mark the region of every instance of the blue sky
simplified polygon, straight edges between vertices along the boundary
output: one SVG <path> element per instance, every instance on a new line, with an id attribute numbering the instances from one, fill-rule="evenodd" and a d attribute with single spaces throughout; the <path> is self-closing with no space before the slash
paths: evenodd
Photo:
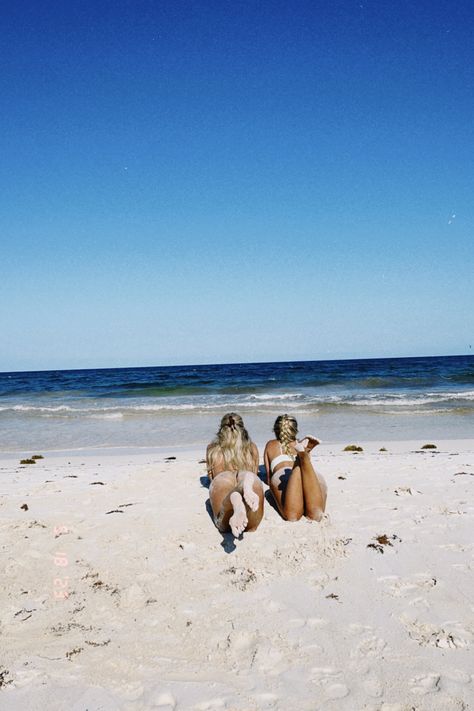
<path id="1" fill-rule="evenodd" d="M 471 34 L 474 12 L 472 2 L 445 1 L 210 1 L 20 2 L 3 11 L 0 78 L 2 154 L 0 165 L 2 259 L 0 264 L 1 328 L 0 370 L 6 370 L 469 353 L 474 340 L 473 160 L 474 52 Z"/>

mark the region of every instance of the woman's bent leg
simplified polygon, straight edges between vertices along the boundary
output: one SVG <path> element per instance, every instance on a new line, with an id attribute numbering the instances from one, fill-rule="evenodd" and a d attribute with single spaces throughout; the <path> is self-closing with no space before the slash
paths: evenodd
<path id="1" fill-rule="evenodd" d="M 224 471 L 214 477 L 211 482 L 209 488 L 209 496 L 211 505 L 215 519 L 219 515 L 224 501 L 230 492 L 234 490 L 237 485 L 237 478 L 235 473 L 228 471 Z"/>
<path id="2" fill-rule="evenodd" d="M 284 519 L 288 521 L 297 521 L 302 517 L 304 510 L 304 502 L 301 470 L 297 460 L 292 469 L 287 468 L 283 468 L 274 473 L 271 479 L 270 488 L 279 510 Z"/>
<path id="3" fill-rule="evenodd" d="M 298 452 L 297 460 L 301 470 L 304 504 L 304 515 L 313 520 L 320 521 L 325 510 L 327 495 L 327 487 L 323 478 L 318 476 L 313 467 L 309 451 Z"/>
<path id="4" fill-rule="evenodd" d="M 237 479 L 242 489 L 243 500 L 245 504 L 248 522 L 245 531 L 255 531 L 262 519 L 264 507 L 264 496 L 263 487 L 261 481 L 253 472 L 247 471 L 243 471 L 238 474 Z"/>
<path id="5" fill-rule="evenodd" d="M 231 530 L 234 536 L 239 536 L 242 532 L 247 530 L 252 531 L 256 529 L 263 515 L 263 491 L 260 482 L 252 472 L 243 472 L 237 476 L 231 472 L 222 472 L 212 480 L 209 490 L 209 496 L 216 526 L 222 532 Z M 246 497 L 251 501 L 252 509 L 245 501 Z M 257 479 L 257 483 L 253 482 L 253 477 Z M 260 488 L 261 499 L 259 495 L 258 484 Z M 252 477 L 252 481 L 249 480 L 248 474 Z M 252 499 L 251 494 L 256 498 Z"/>
<path id="6" fill-rule="evenodd" d="M 229 471 L 225 471 L 217 475 L 211 482 L 209 489 L 209 497 L 214 516 L 214 520 L 218 530 L 225 531 L 229 529 L 229 521 L 234 512 L 234 508 L 230 496 L 236 489 L 237 483 L 237 478 L 235 473 Z"/>

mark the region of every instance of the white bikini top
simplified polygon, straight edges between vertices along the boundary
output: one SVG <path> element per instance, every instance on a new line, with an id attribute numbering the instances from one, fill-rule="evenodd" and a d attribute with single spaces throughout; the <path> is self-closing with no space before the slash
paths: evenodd
<path id="1" fill-rule="evenodd" d="M 274 470 L 277 465 L 285 461 L 289 462 L 293 462 L 294 460 L 291 455 L 284 453 L 282 447 L 281 442 L 280 444 L 280 449 L 282 453 L 271 460 L 270 464 L 270 468 L 272 475 L 274 472 Z"/>

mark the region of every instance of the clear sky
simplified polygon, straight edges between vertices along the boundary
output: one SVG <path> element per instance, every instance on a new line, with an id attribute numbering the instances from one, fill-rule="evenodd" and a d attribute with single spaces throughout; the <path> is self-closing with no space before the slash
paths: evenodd
<path id="1" fill-rule="evenodd" d="M 2 10 L 0 208 L 0 370 L 12 370 L 470 353 L 474 340 L 474 81 L 473 4 L 471 0 L 233 0 L 57 0 L 13 0 Z"/>

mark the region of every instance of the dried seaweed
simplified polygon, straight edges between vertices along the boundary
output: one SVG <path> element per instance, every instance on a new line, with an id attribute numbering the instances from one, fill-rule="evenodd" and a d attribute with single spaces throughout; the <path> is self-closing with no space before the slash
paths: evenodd
<path id="1" fill-rule="evenodd" d="M 386 534 L 382 534 L 375 537 L 376 543 L 371 543 L 367 544 L 367 548 L 372 548 L 378 552 L 384 554 L 384 547 L 387 546 L 393 547 L 392 541 L 402 541 L 396 534 L 389 536 Z"/>

